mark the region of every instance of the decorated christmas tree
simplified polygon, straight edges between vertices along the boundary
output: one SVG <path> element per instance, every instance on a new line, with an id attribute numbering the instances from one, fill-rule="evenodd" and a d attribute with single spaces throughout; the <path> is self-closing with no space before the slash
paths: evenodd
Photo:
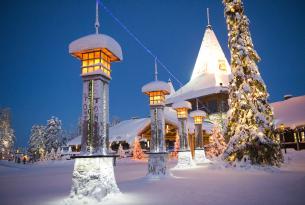
<path id="1" fill-rule="evenodd" d="M 133 153 L 133 159 L 136 160 L 142 160 L 144 157 L 144 153 L 141 147 L 140 142 L 138 139 L 139 138 L 135 138 Z"/>
<path id="2" fill-rule="evenodd" d="M 178 152 L 180 148 L 180 142 L 179 135 L 177 135 L 175 141 L 174 147 L 174 151 L 172 152 L 171 153 L 171 158 L 178 158 Z"/>
<path id="3" fill-rule="evenodd" d="M 120 144 L 118 150 L 119 159 L 120 158 L 125 158 L 126 156 L 125 152 L 123 148 L 122 144 Z"/>
<path id="4" fill-rule="evenodd" d="M 220 131 L 220 127 L 216 125 L 215 125 L 212 130 L 212 134 L 210 137 L 210 142 L 205 148 L 207 158 L 214 158 L 219 156 L 223 153 L 227 146 L 227 145 L 225 142 L 225 140 L 221 132 Z"/>
<path id="5" fill-rule="evenodd" d="M 267 100 L 268 94 L 265 84 L 261 76 L 256 63 L 261 60 L 254 48 L 249 29 L 249 20 L 244 13 L 244 7 L 241 0 L 222 0 L 225 7 L 225 14 L 227 26 L 229 34 L 229 45 L 231 56 L 231 67 L 233 76 L 230 82 L 229 91 L 229 103 L 230 109 L 228 113 L 228 122 L 225 134 L 230 140 L 227 148 L 224 153 L 223 157 L 228 161 L 247 161 L 252 164 L 265 165 L 274 165 L 279 166 L 283 159 L 279 144 L 275 140 L 273 133 L 273 112 Z"/>

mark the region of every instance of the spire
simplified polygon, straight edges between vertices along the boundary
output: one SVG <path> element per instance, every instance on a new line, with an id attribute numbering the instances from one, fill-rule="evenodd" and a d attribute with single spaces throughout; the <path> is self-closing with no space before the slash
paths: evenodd
<path id="1" fill-rule="evenodd" d="M 212 28 L 210 22 L 210 17 L 209 8 L 207 8 L 207 28 L 211 28 L 210 29 Z"/>
<path id="2" fill-rule="evenodd" d="M 209 24 L 205 31 L 204 36 L 202 40 L 200 48 L 195 64 L 191 78 L 191 79 L 195 79 L 195 78 L 204 74 L 211 74 L 216 75 L 215 77 L 220 80 L 214 83 L 216 84 L 210 87 L 216 86 L 219 86 L 219 82 L 224 82 L 220 79 L 222 74 L 230 74 L 231 70 L 223 51 L 216 36 L 214 32 L 211 28 Z M 206 83 L 209 84 L 213 81 L 210 80 L 206 80 Z"/>
<path id="3" fill-rule="evenodd" d="M 96 34 L 100 33 L 99 32 L 99 26 L 100 28 L 99 19 L 99 7 L 98 9 L 99 5 L 99 0 L 96 0 L 96 17 L 95 24 Z"/>
<path id="4" fill-rule="evenodd" d="M 196 98 L 196 107 L 198 111 L 198 98 Z"/>
<path id="5" fill-rule="evenodd" d="M 157 57 L 155 57 L 155 81 L 159 80 L 158 79 L 157 74 L 158 76 L 157 65 Z"/>

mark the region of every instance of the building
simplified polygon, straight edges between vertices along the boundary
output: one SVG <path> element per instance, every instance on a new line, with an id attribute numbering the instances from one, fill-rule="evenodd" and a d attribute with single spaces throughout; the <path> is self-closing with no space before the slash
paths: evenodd
<path id="1" fill-rule="evenodd" d="M 164 113 L 165 117 L 165 132 L 166 147 L 169 150 L 174 148 L 174 143 L 178 134 L 178 120 L 176 115 L 176 111 L 171 108 L 172 104 L 178 101 L 186 100 L 192 103 L 193 110 L 197 108 L 196 103 L 198 98 L 199 109 L 206 111 L 209 115 L 209 119 L 206 119 L 203 123 L 203 135 L 205 143 L 208 143 L 210 133 L 215 122 L 221 121 L 225 118 L 225 114 L 228 109 L 228 91 L 227 87 L 229 82 L 229 77 L 231 73 L 231 69 L 222 49 L 212 28 L 211 25 L 207 25 L 204 35 L 190 81 L 181 88 L 176 91 L 175 90 L 170 79 L 168 83 L 170 86 L 171 90 L 170 94 L 166 97 L 166 105 Z M 151 134 L 150 117 L 147 118 L 142 118 L 126 120 L 114 126 L 109 128 L 109 138 L 112 148 L 116 149 L 119 142 L 125 144 L 125 149 L 132 145 L 135 137 L 140 137 L 144 149 L 145 148 L 149 147 L 149 143 Z M 68 145 L 72 147 L 72 151 L 78 151 L 80 143 L 80 137 L 79 137 L 68 142 Z M 194 126 L 193 119 L 189 118 L 188 121 L 188 132 L 194 134 Z"/>
<path id="2" fill-rule="evenodd" d="M 283 101 L 276 102 L 271 104 L 274 112 L 275 121 L 275 125 L 277 138 L 281 143 L 283 147 L 288 148 L 293 148 L 298 150 L 301 149 L 305 149 L 305 96 L 292 97 L 291 95 L 285 95 Z"/>

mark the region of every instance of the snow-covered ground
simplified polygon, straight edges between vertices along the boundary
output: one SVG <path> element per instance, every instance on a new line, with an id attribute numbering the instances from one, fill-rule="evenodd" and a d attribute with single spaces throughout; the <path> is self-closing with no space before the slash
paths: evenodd
<path id="1" fill-rule="evenodd" d="M 158 181 L 151 181 L 145 178 L 148 163 L 133 161 L 129 159 L 119 160 L 115 169 L 115 173 L 118 184 L 122 194 L 109 197 L 101 203 L 110 205 L 117 204 L 148 204 L 153 205 L 160 204 L 169 205 L 173 204 L 178 205 L 183 205 L 187 204 L 194 205 L 198 204 L 203 205 L 207 204 L 212 205 L 228 205 L 232 204 L 241 205 L 265 205 L 286 205 L 305 204 L 305 151 L 295 151 L 289 150 L 286 156 L 286 162 L 280 169 L 264 170 L 251 169 L 247 170 L 241 169 L 224 168 L 218 164 L 214 165 L 207 165 L 192 169 L 186 170 L 170 170 L 171 176 Z M 46 204 L 63 204 L 63 200 L 68 196 L 70 191 L 73 165 L 74 161 L 54 161 L 31 165 L 23 165 L 0 161 L 0 205 L 17 205 L 26 204 L 33 205 L 37 204 L 41 205 Z M 176 161 L 169 161 L 169 168 L 175 167 Z"/>

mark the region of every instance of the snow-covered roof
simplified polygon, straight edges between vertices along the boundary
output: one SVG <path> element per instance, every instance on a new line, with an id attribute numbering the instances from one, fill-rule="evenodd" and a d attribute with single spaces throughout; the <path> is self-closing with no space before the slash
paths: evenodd
<path id="1" fill-rule="evenodd" d="M 125 120 L 112 127 L 110 127 L 109 132 L 109 138 L 110 142 L 117 141 L 125 141 L 130 144 L 132 145 L 134 142 L 135 137 L 139 136 L 140 133 L 148 126 L 150 126 L 150 122 L 151 122 L 150 118 L 138 118 L 140 119 L 135 119 Z M 177 115 L 175 110 L 170 107 L 166 107 L 165 106 L 164 111 L 165 122 L 173 125 L 178 126 L 178 120 Z M 192 132 L 193 134 L 195 127 L 192 118 L 188 118 L 187 122 L 187 127 L 191 134 Z M 70 145 L 80 145 L 81 143 L 81 136 L 78 136 L 67 143 L 68 147 Z M 203 129 L 210 133 L 214 125 L 210 122 L 206 121 L 204 122 L 203 123 Z"/>
<path id="2" fill-rule="evenodd" d="M 166 94 L 169 94 L 171 91 L 171 89 L 168 83 L 161 81 L 153 81 L 147 84 L 142 87 L 142 92 L 147 94 L 147 93 L 155 91 L 162 91 Z"/>
<path id="3" fill-rule="evenodd" d="M 193 71 L 190 81 L 181 88 L 167 98 L 166 104 L 170 104 L 179 101 L 183 100 L 187 100 L 220 92 L 222 90 L 227 90 L 226 86 L 228 86 L 231 73 L 231 69 L 229 64 L 217 39 L 211 27 L 207 27 L 203 39 L 198 55 Z M 220 86 L 221 83 L 223 87 Z"/>
<path id="4" fill-rule="evenodd" d="M 168 83 L 169 87 L 170 85 L 170 91 L 169 95 L 166 96 L 166 98 L 167 98 L 174 94 L 175 93 L 175 89 L 173 85 L 171 80 L 169 78 Z"/>
<path id="5" fill-rule="evenodd" d="M 139 119 L 132 119 L 123 121 L 112 127 L 110 127 L 109 132 L 110 136 L 109 138 L 111 142 L 116 141 L 125 141 L 129 143 L 129 144 L 133 144 L 133 142 L 136 136 L 139 136 L 139 133 L 148 126 L 150 125 L 150 118 L 141 118 Z"/>
<path id="6" fill-rule="evenodd" d="M 122 50 L 118 42 L 117 43 L 114 39 L 107 35 L 103 34 L 92 34 L 85 36 L 73 41 L 69 45 L 69 53 L 74 54 L 72 53 L 77 53 L 83 51 L 95 49 L 100 48 L 105 48 L 108 50 L 120 60 L 122 60 L 123 59 Z"/>
<path id="7" fill-rule="evenodd" d="M 217 93 L 226 92 L 228 91 L 228 88 L 226 87 L 217 86 L 213 87 L 205 88 L 203 85 L 201 88 L 201 85 L 205 83 L 204 82 L 200 77 L 193 80 L 191 81 L 177 91 L 167 99 L 166 100 L 166 104 L 171 104 L 175 102 L 192 99 L 203 96 L 206 96 Z M 203 78 L 206 76 L 202 76 Z"/>
<path id="8" fill-rule="evenodd" d="M 192 109 L 192 106 L 190 102 L 186 101 L 181 101 L 174 103 L 172 106 L 173 109 L 177 109 L 182 108 Z"/>
<path id="9" fill-rule="evenodd" d="M 294 128 L 298 126 L 305 125 L 305 96 L 301 96 L 297 97 L 293 97 L 286 100 L 273 103 L 271 103 L 272 109 L 273 107 L 275 122 L 275 126 L 278 128 L 282 123 L 286 127 Z"/>
<path id="10" fill-rule="evenodd" d="M 68 146 L 73 145 L 80 145 L 81 143 L 81 136 L 81 135 L 74 138 L 67 142 L 67 144 Z"/>
<path id="11" fill-rule="evenodd" d="M 190 117 L 201 116 L 202 117 L 206 117 L 207 115 L 207 113 L 201 110 L 196 110 L 191 112 L 190 113 Z"/>

